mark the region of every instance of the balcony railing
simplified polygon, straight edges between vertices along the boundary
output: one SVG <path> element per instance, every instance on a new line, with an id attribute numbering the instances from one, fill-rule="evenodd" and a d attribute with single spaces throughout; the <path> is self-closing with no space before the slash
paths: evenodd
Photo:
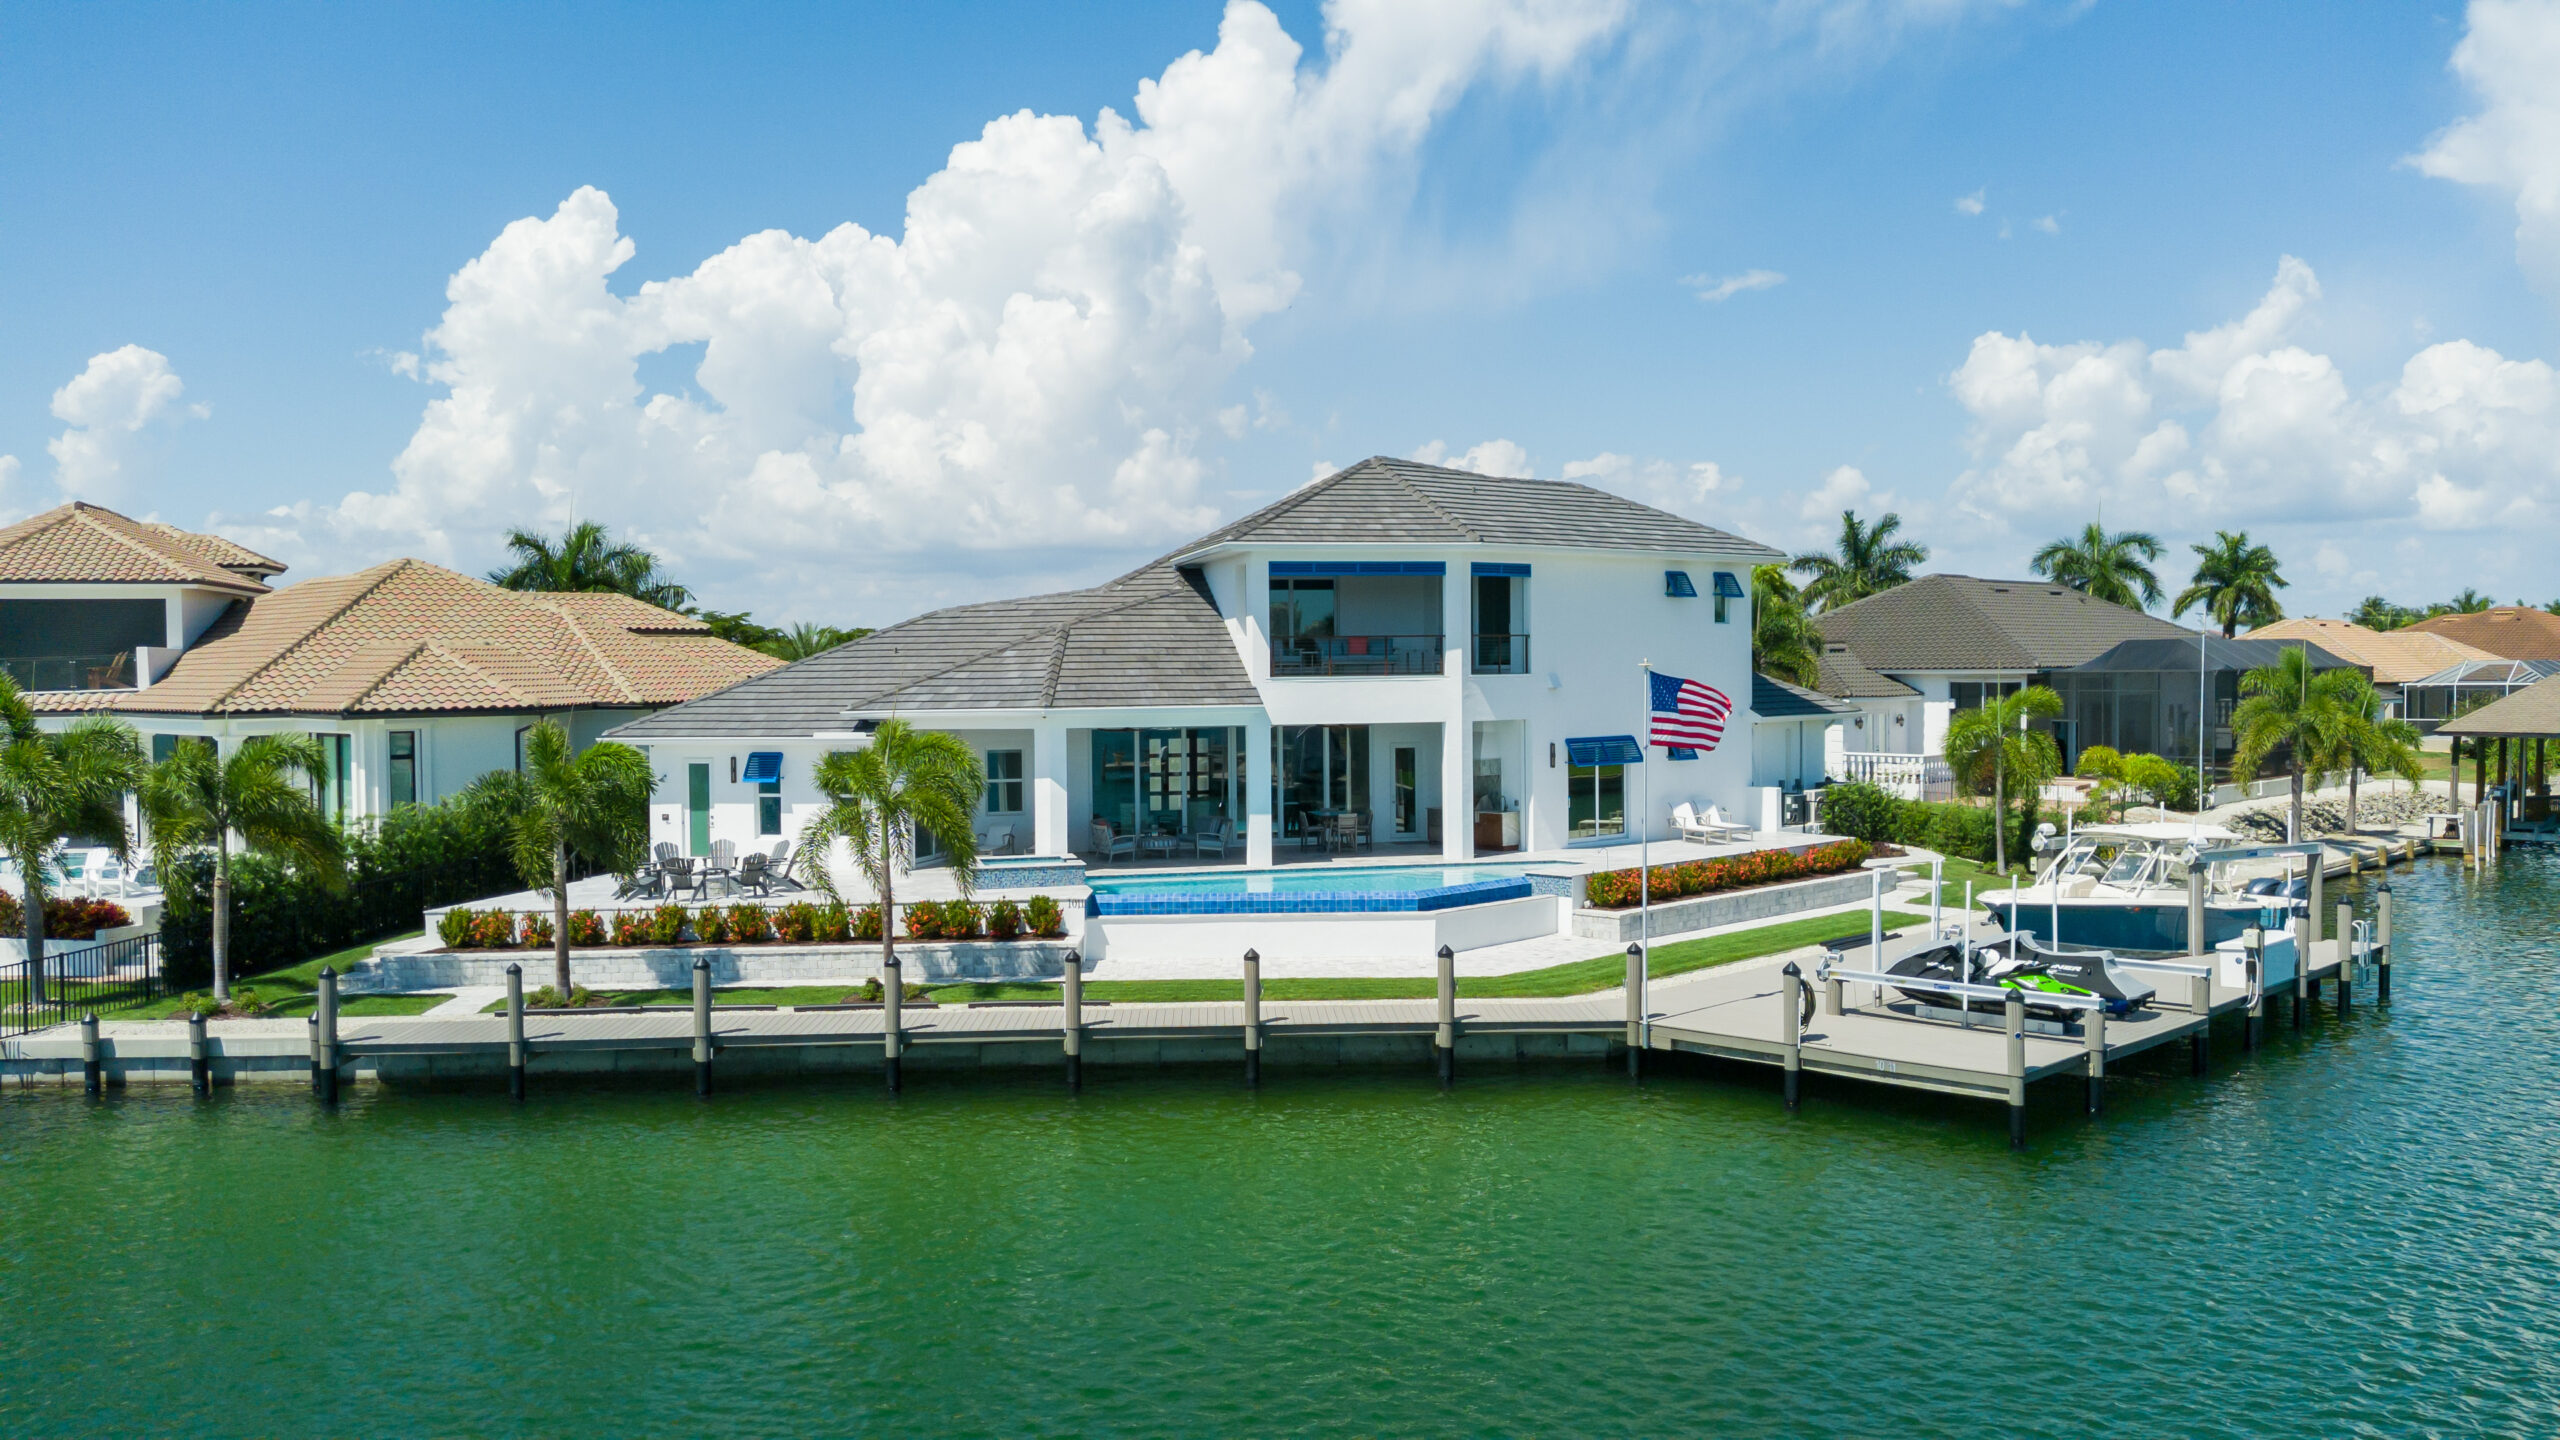
<path id="1" fill-rule="evenodd" d="M 1955 797 L 1952 770 L 1942 758 L 1913 754 L 1850 751 L 1842 754 L 1830 768 L 1830 779 L 1874 784 L 1906 800 L 1949 800 Z"/>
<path id="2" fill-rule="evenodd" d="M 1443 671 L 1444 638 L 1439 634 L 1422 635 L 1282 636 L 1271 643 L 1271 672 L 1275 677 L 1439 675 Z"/>
<path id="3" fill-rule="evenodd" d="M 132 652 L 125 651 L 57 656 L 15 657 L 0 659 L 0 667 L 22 691 L 68 691 L 135 688 L 135 681 Z"/>
<path id="4" fill-rule="evenodd" d="M 1499 634 L 1479 633 L 1474 636 L 1473 671 L 1479 674 L 1524 674 L 1529 672 L 1530 638 L 1527 634 Z"/>

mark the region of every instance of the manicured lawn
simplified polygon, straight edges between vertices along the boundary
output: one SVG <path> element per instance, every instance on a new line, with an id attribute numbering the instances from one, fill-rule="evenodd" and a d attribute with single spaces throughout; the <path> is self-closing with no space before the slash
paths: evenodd
<path id="1" fill-rule="evenodd" d="M 1963 905 L 1968 881 L 1972 884 L 1974 893 L 1978 897 L 1988 890 L 2007 888 L 2009 880 L 1986 863 L 1950 857 L 1944 861 L 1941 873 L 1941 905 L 1951 908 Z M 2021 869 L 2018 873 L 2021 884 L 2032 882 L 2032 875 Z M 1925 883 L 1927 866 L 1916 866 L 1916 872 Z"/>
<path id="2" fill-rule="evenodd" d="M 859 983 L 840 983 L 829 985 L 756 988 L 744 987 L 714 989 L 714 1003 L 724 1005 L 770 1005 L 793 1006 L 832 1004 L 846 1001 L 862 989 Z M 691 990 L 661 989 L 642 991 L 603 991 L 606 1001 L 613 1005 L 691 1005 Z M 484 1007 L 484 1013 L 502 1013 L 505 1009 L 504 999 Z"/>
<path id="3" fill-rule="evenodd" d="M 413 938 L 419 931 L 404 935 L 375 940 L 287 968 L 233 979 L 233 992 L 250 991 L 269 1004 L 271 1016 L 294 1017 L 309 1015 L 315 1007 L 319 971 L 325 967 L 344 971 L 370 956 L 377 947 L 394 939 Z M 432 993 L 342 996 L 339 1013 L 349 1017 L 419 1014 L 449 1000 L 451 996 Z M 128 1007 L 114 1013 L 118 1019 L 155 1019 L 182 1016 L 190 1007 L 185 996 L 170 996 L 142 1005 Z"/>

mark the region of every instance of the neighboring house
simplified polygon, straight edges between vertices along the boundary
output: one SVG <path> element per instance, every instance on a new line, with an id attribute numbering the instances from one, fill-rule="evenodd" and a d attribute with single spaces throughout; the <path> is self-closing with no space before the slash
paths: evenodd
<path id="1" fill-rule="evenodd" d="M 2277 663 L 2286 649 L 2306 649 L 2315 672 L 2360 667 L 2309 642 L 2245 638 L 2226 640 L 2217 634 L 2184 632 L 2175 637 L 2123 641 L 2091 660 L 2043 679 L 2064 701 L 2063 713 L 2052 724 L 2067 767 L 2074 766 L 2079 750 L 2102 744 L 2125 754 L 2153 753 L 2194 766 L 2201 751 L 2211 772 L 2227 775 L 2235 746 L 2230 720 L 2240 697 L 2240 681 L 2249 671 Z M 2200 733 L 2198 701 L 2209 703 L 2210 733 Z"/>
<path id="2" fill-rule="evenodd" d="M 2253 629 L 2244 637 L 2251 640 L 2302 641 L 2368 670 L 2390 716 L 2409 718 L 2407 688 L 2464 663 L 2497 658 L 2488 652 L 2446 635 L 2412 629 L 2377 631 L 2342 620 L 2300 616 Z"/>
<path id="3" fill-rule="evenodd" d="M 1830 767 L 1835 776 L 1876 780 L 1915 796 L 1943 794 L 1948 783 L 1942 768 L 1927 763 L 1941 756 L 1951 716 L 2030 684 L 2052 684 L 2057 673 L 2088 663 L 2126 640 L 2181 640 L 2192 646 L 2195 633 L 2154 617 L 2047 581 L 2009 581 L 1940 574 L 1924 577 L 1814 617 L 1826 641 L 1820 669 L 1824 692 L 1855 706 Z M 2066 751 L 2076 750 L 2068 720 L 2054 728 Z"/>
<path id="4" fill-rule="evenodd" d="M 2463 661 L 2405 686 L 2406 715 L 2422 732 L 2433 733 L 2444 723 L 2464 711 L 2538 686 L 2544 680 L 2560 672 L 2560 660 L 2515 660 L 2494 658 Z"/>
<path id="5" fill-rule="evenodd" d="M 1783 558 L 1769 548 L 1584 485 L 1500 478 L 1377 457 L 1333 475 L 1126 575 L 1090 589 L 938 610 L 612 732 L 649 749 L 663 782 L 654 810 L 658 837 L 701 853 L 717 838 L 758 845 L 794 836 L 820 799 L 809 782 L 814 762 L 892 716 L 965 738 L 991 776 L 981 823 L 988 849 L 1053 856 L 1098 849 L 1272 863 L 1275 847 L 1313 845 L 1348 812 L 1375 844 L 1430 844 L 1449 857 L 1667 834 L 1670 809 L 1682 800 L 1756 818 L 1753 723 L 1748 568 Z M 1650 813 L 1628 751 L 1646 726 L 1642 663 L 1717 688 L 1735 707 L 1721 743 L 1692 759 L 1653 753 Z"/>
<path id="6" fill-rule="evenodd" d="M 1754 673 L 1752 686 L 1753 738 L 1752 784 L 1761 801 L 1763 812 L 1734 817 L 1765 829 L 1801 824 L 1814 817 L 1797 797 L 1826 783 L 1832 736 L 1861 713 L 1855 705 L 1765 674 Z"/>
<path id="7" fill-rule="evenodd" d="M 0 531 L 0 658 L 45 714 L 111 713 L 131 722 L 158 756 L 187 736 L 227 743 L 252 734 L 305 731 L 321 738 L 329 768 L 321 800 L 335 815 L 351 820 L 452 796 L 482 774 L 519 765 L 523 733 L 542 717 L 559 718 L 582 746 L 609 727 L 778 667 L 780 661 L 715 638 L 704 623 L 615 594 L 515 593 L 422 561 L 402 560 L 275 589 L 265 583 L 284 567 L 224 541 L 73 504 Z"/>
<path id="8" fill-rule="evenodd" d="M 2560 661 L 2560 617 L 2534 607 L 2512 606 L 2465 614 L 2443 614 L 2410 624 L 2405 631 L 2440 635 L 2477 648 L 2492 656 L 2520 660 Z"/>

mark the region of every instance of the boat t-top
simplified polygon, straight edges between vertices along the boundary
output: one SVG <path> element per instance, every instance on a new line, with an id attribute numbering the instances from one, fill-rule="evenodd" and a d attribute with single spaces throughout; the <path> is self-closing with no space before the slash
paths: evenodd
<path id="1" fill-rule="evenodd" d="M 2220 827 L 2175 821 L 2088 827 L 2073 833 L 2032 883 L 1978 896 L 2002 930 L 2062 946 L 2100 948 L 2130 955 L 2169 956 L 2203 953 L 2262 924 L 2274 912 L 2287 930 L 2305 889 L 2303 858 Z M 2190 945 L 2188 936 L 2189 876 L 2201 860 L 2205 878 L 2205 945 Z"/>

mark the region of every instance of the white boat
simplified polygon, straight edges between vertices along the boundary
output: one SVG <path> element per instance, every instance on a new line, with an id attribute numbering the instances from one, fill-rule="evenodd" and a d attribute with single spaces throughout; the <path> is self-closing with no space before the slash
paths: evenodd
<path id="1" fill-rule="evenodd" d="M 2070 947 L 2101 948 L 2128 955 L 2159 957 L 2205 953 L 2268 923 L 2288 937 L 2306 885 L 2301 857 L 2219 827 L 2172 822 L 2095 826 L 2074 833 L 2032 883 L 1976 896 L 2003 930 Z M 2206 874 L 2204 945 L 2189 943 L 2189 876 L 2201 858 Z"/>

